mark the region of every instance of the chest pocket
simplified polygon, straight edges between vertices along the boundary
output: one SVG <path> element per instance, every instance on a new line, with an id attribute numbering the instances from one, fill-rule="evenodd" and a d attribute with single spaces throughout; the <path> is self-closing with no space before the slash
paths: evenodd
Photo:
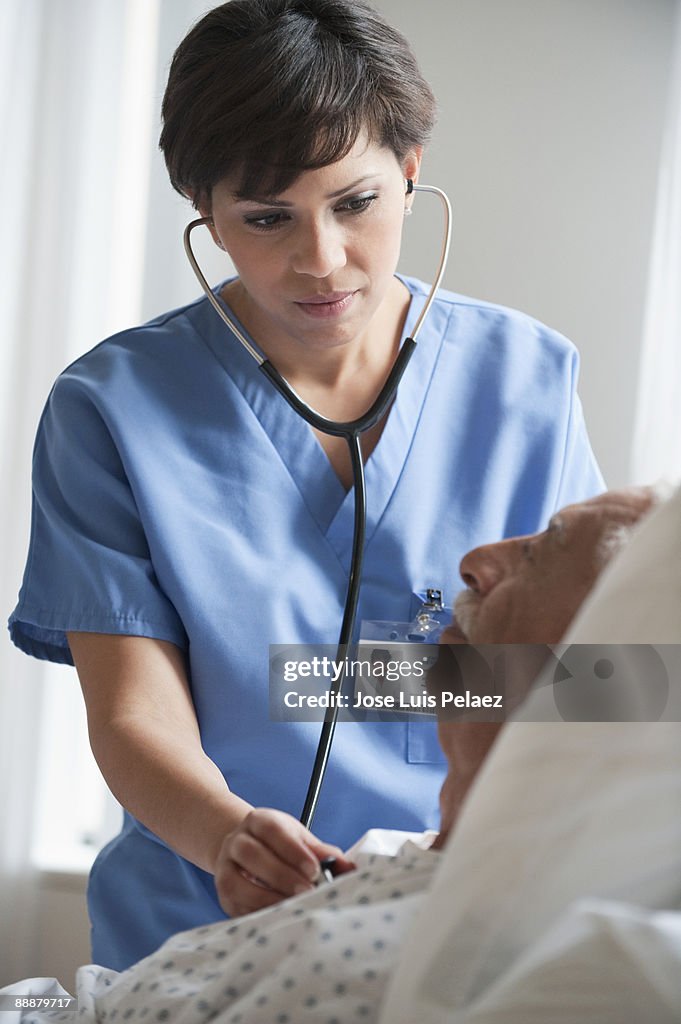
<path id="1" fill-rule="evenodd" d="M 407 723 L 407 745 L 406 758 L 408 763 L 420 764 L 446 764 L 446 759 L 438 741 L 436 724 L 433 719 L 421 722 L 415 722 L 411 721 Z"/>

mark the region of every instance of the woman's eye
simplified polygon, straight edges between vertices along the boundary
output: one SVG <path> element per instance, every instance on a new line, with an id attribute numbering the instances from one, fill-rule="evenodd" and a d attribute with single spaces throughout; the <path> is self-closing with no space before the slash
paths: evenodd
<path id="1" fill-rule="evenodd" d="M 271 230 L 280 226 L 288 219 L 288 215 L 280 212 L 276 212 L 255 217 L 245 217 L 244 221 L 249 227 L 253 227 L 259 230 Z"/>
<path id="2" fill-rule="evenodd" d="M 258 215 L 244 216 L 244 222 L 248 227 L 261 231 L 273 231 L 283 226 L 291 219 L 288 213 L 279 211 Z M 374 201 L 378 198 L 376 194 L 367 194 L 347 199 L 336 208 L 336 212 L 347 213 L 353 215 L 362 213 L 369 208 Z"/>
<path id="3" fill-rule="evenodd" d="M 346 211 L 352 213 L 360 213 L 367 209 L 377 199 L 377 195 L 373 194 L 354 197 L 345 201 L 339 208 L 342 211 Z"/>

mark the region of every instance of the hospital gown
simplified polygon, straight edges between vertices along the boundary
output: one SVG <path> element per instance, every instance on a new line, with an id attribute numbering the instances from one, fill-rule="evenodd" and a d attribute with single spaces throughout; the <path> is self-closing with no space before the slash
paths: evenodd
<path id="1" fill-rule="evenodd" d="M 14 1018 L 23 1024 L 128 1021 L 141 1024 L 163 1021 L 188 1024 L 341 1024 L 353 1021 L 369 1024 L 377 1019 L 379 1005 L 403 938 L 441 856 L 407 840 L 394 857 L 359 852 L 356 856 L 357 870 L 302 895 L 233 922 L 225 922 L 178 934 L 151 956 L 121 974 L 94 965 L 81 967 L 77 976 L 78 1012 L 27 1012 Z M 25 983 L 22 991 L 37 991 Z"/>
<path id="2" fill-rule="evenodd" d="M 346 493 L 312 431 L 284 402 L 205 299 L 115 336 L 76 361 L 56 382 L 42 418 L 35 447 L 33 517 L 29 557 L 19 602 L 10 624 L 13 641 L 31 655 L 70 663 L 65 630 L 142 635 L 172 642 L 185 652 L 203 747 L 235 793 L 251 803 L 300 815 L 319 736 L 320 723 L 271 721 L 268 690 L 269 644 L 335 644 L 341 620 L 352 544 L 353 494 Z M 366 465 L 367 529 L 357 628 L 365 620 L 413 621 L 428 588 L 440 588 L 449 606 L 459 588 L 457 565 L 464 553 L 478 544 L 542 529 L 556 508 L 597 493 L 603 485 L 589 445 L 576 388 L 578 354 L 567 340 L 526 315 L 442 291 L 433 304 L 379 440 Z M 339 724 L 314 824 L 315 834 L 344 848 L 367 828 L 436 828 L 444 764 L 432 721 L 386 722 L 366 720 Z M 120 833 L 99 855 L 90 878 L 89 897 L 94 960 L 120 970 L 153 951 L 174 932 L 223 919 L 212 876 L 179 857 L 129 814 Z M 424 284 L 405 278 L 412 297 L 404 332 L 411 332 L 428 293 Z"/>

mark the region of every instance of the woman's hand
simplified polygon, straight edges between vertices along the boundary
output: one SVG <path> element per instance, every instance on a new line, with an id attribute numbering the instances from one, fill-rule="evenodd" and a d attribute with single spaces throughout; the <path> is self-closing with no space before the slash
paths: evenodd
<path id="1" fill-rule="evenodd" d="M 225 836 L 217 856 L 214 870 L 216 886 L 221 907 L 231 916 L 239 916 L 274 904 L 285 898 L 312 889 L 320 873 L 320 860 L 329 857 L 336 857 L 335 873 L 341 874 L 353 869 L 355 865 L 345 857 L 337 847 L 321 841 L 289 814 L 269 808 L 254 808 L 239 824 Z"/>

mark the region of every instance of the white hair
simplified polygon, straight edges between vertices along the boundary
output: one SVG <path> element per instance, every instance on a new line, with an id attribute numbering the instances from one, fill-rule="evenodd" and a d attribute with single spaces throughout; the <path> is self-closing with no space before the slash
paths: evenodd
<path id="1" fill-rule="evenodd" d="M 613 523 L 606 528 L 598 543 L 596 554 L 597 563 L 601 569 L 627 544 L 642 519 L 659 504 L 668 499 L 675 489 L 671 483 L 665 480 L 659 480 L 655 484 L 645 487 L 637 487 L 629 489 L 647 495 L 650 499 L 650 504 L 647 511 L 637 521 L 630 523 Z"/>
<path id="2" fill-rule="evenodd" d="M 638 523 L 630 524 L 613 523 L 608 525 L 598 542 L 595 555 L 596 561 L 600 569 L 604 568 L 609 562 L 628 542 Z"/>

